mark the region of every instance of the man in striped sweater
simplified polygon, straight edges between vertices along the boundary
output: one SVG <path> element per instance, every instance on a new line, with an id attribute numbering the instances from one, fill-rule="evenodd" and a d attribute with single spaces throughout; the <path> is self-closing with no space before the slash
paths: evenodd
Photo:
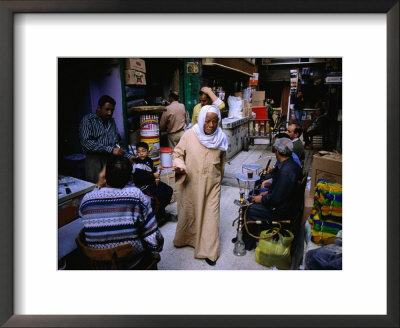
<path id="1" fill-rule="evenodd" d="M 142 269 L 155 258 L 159 256 L 163 246 L 164 239 L 159 229 L 148 198 L 138 188 L 127 185 L 131 178 L 132 165 L 127 159 L 120 156 L 114 156 L 108 160 L 106 166 L 104 187 L 99 186 L 83 197 L 80 207 L 80 213 L 83 223 L 86 241 L 89 247 L 101 249 L 113 247 L 124 244 L 130 244 L 134 247 L 131 256 L 119 262 L 123 269 Z"/>
<path id="2" fill-rule="evenodd" d="M 108 158 L 115 156 L 123 156 L 133 162 L 134 156 L 130 155 L 120 147 L 121 142 L 121 138 L 118 132 L 115 121 L 112 117 L 115 107 L 116 102 L 113 98 L 107 95 L 103 95 L 99 100 L 96 112 L 85 115 L 80 123 L 79 134 L 81 145 L 86 156 L 85 163 L 85 175 L 86 180 L 91 182 L 96 183 L 100 172 L 104 166 Z"/>

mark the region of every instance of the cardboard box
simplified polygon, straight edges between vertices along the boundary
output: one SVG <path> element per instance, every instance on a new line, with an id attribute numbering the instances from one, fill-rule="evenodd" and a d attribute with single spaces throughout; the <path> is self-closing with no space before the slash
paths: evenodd
<path id="1" fill-rule="evenodd" d="M 251 116 L 252 111 L 251 108 L 251 104 L 248 103 L 247 100 L 242 100 L 242 113 L 243 117 L 246 117 Z"/>
<path id="2" fill-rule="evenodd" d="M 264 106 L 264 101 L 262 100 L 254 100 L 253 98 L 251 105 L 254 106 Z"/>
<path id="3" fill-rule="evenodd" d="M 173 171 L 166 172 L 165 170 L 161 170 L 160 178 L 160 182 L 161 181 L 171 186 L 171 185 L 175 185 L 175 172 Z"/>
<path id="4" fill-rule="evenodd" d="M 128 85 L 146 85 L 146 82 L 145 73 L 137 71 L 138 70 L 125 70 L 125 84 Z"/>
<path id="5" fill-rule="evenodd" d="M 170 186 L 173 190 L 173 194 L 171 199 L 171 203 L 176 201 L 177 199 L 177 192 L 178 194 L 177 187 L 175 181 L 175 173 L 174 171 L 164 172 L 166 171 L 161 171 L 160 177 L 160 181 L 165 183 Z"/>
<path id="6" fill-rule="evenodd" d="M 127 58 L 125 61 L 125 69 L 130 70 L 132 69 L 141 72 L 146 73 L 145 61 L 143 59 L 133 58 Z"/>
<path id="7" fill-rule="evenodd" d="M 325 151 L 321 151 L 313 156 L 312 171 L 312 177 L 310 190 L 310 194 L 313 194 L 316 183 L 319 179 L 323 179 L 329 183 L 342 183 L 342 155 L 337 153 L 329 152 Z"/>
<path id="8" fill-rule="evenodd" d="M 265 91 L 253 91 L 252 94 L 252 101 L 261 101 L 259 100 L 264 101 L 265 99 Z"/>

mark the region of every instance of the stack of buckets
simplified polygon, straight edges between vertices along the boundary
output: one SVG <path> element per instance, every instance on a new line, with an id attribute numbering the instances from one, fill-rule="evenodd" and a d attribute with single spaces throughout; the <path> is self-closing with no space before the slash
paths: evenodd
<path id="1" fill-rule="evenodd" d="M 158 166 L 160 163 L 160 151 L 159 153 L 160 146 L 159 127 L 158 118 L 158 114 L 148 114 L 140 116 L 140 128 L 141 142 L 146 142 L 149 146 L 149 157 L 153 160 L 154 166 Z"/>

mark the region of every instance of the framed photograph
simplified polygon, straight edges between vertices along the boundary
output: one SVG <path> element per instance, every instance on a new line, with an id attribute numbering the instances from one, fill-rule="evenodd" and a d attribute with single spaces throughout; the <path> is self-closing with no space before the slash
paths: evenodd
<path id="1" fill-rule="evenodd" d="M 291 327 L 312 326 L 395 327 L 399 325 L 398 251 L 399 247 L 398 233 L 399 129 L 399 2 L 395 0 L 381 1 L 317 1 L 303 2 L 295 0 L 249 2 L 240 0 L 231 2 L 205 1 L 187 4 L 184 0 L 162 1 L 4 1 L 0 2 L 0 60 L 2 67 L 0 78 L 0 98 L 2 102 L 0 126 L 0 144 L 4 152 L 0 159 L 0 204 L 2 211 L 0 224 L 0 324 L 6 327 L 16 326 L 125 327 L 158 326 L 194 327 L 201 326 Z M 144 29 L 136 29 L 136 57 L 216 57 L 226 55 L 245 58 L 254 57 L 262 58 L 297 55 L 301 57 L 343 57 L 343 117 L 354 125 L 345 127 L 343 135 L 344 179 L 350 185 L 346 213 L 348 220 L 345 240 L 349 240 L 343 271 L 338 275 L 323 271 L 289 273 L 281 271 L 271 271 L 266 277 L 257 272 L 183 272 L 173 271 L 144 275 L 130 272 L 116 275 L 89 271 L 57 272 L 55 221 L 57 155 L 57 57 L 131 57 L 132 39 L 127 37 L 126 29 L 137 28 L 141 23 Z M 149 279 L 155 281 L 143 303 L 132 299 L 135 283 Z M 337 285 L 333 291 L 325 291 L 320 281 L 336 278 Z M 355 161 L 361 158 L 366 162 L 346 168 L 346 160 Z M 378 302 L 363 306 L 362 299 L 368 300 L 375 296 Z M 207 46 L 200 47 L 203 33 L 207 35 Z M 361 126 L 365 126 L 366 133 L 356 134 Z M 378 165 L 380 174 L 370 178 Z M 98 308 L 100 303 L 110 304 L 105 308 Z M 154 307 L 144 306 L 154 302 Z M 362 194 L 355 200 L 351 197 Z"/>

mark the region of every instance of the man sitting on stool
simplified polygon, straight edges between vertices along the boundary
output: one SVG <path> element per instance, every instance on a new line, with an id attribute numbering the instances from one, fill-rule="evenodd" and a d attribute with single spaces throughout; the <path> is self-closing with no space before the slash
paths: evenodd
<path id="1" fill-rule="evenodd" d="M 154 259 L 158 257 L 163 247 L 164 239 L 159 229 L 148 198 L 138 188 L 127 185 L 131 178 L 132 166 L 128 159 L 120 156 L 114 156 L 108 159 L 106 166 L 100 173 L 97 187 L 83 197 L 79 210 L 84 228 L 86 242 L 89 247 L 99 249 L 110 248 L 125 244 L 131 244 L 133 248 L 132 254 L 128 257 L 122 259 L 118 262 L 122 269 L 145 269 Z"/>
<path id="2" fill-rule="evenodd" d="M 269 222 L 283 220 L 290 218 L 295 213 L 292 213 L 296 183 L 301 177 L 302 173 L 302 169 L 292 158 L 293 145 L 291 140 L 287 138 L 280 138 L 275 141 L 273 145 L 273 151 L 280 165 L 272 171 L 273 180 L 269 190 L 252 197 L 253 205 L 249 206 L 246 219 L 248 221 L 260 221 Z M 256 246 L 256 240 L 244 233 L 243 239 L 246 245 L 246 249 L 251 250 Z"/>

